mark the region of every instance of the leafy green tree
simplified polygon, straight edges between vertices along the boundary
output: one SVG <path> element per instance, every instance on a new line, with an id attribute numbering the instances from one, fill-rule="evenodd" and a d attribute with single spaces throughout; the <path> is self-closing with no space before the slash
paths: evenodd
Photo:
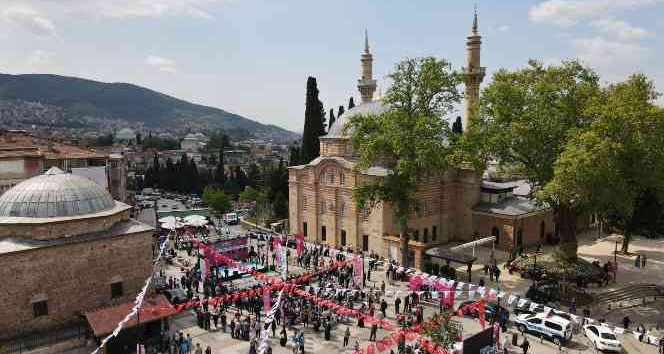
<path id="1" fill-rule="evenodd" d="M 242 202 L 248 202 L 255 201 L 257 200 L 260 193 L 258 190 L 250 186 L 246 186 L 245 188 L 239 196 L 239 201 Z"/>
<path id="2" fill-rule="evenodd" d="M 208 142 L 206 146 L 206 151 L 220 151 L 226 148 L 231 147 L 230 140 L 226 134 L 225 135 L 223 131 L 219 130 L 213 132 L 210 134 Z"/>
<path id="3" fill-rule="evenodd" d="M 423 333 L 427 336 L 432 339 L 433 342 L 439 345 L 443 348 L 449 350 L 453 349 L 455 344 L 460 341 L 463 335 L 463 327 L 461 323 L 453 319 L 453 315 L 448 312 L 444 312 L 426 321 L 423 325 Z"/>
<path id="4" fill-rule="evenodd" d="M 350 140 L 359 157 L 355 168 L 361 172 L 365 172 L 379 161 L 390 170 L 382 180 L 372 180 L 361 182 L 354 188 L 353 196 L 359 210 L 381 203 L 388 203 L 394 209 L 400 228 L 401 264 L 408 264 L 408 221 L 412 203 L 412 196 L 425 177 L 434 175 L 448 167 L 447 156 L 450 152 L 450 148 L 445 142 L 450 133 L 449 127 L 443 116 L 451 111 L 454 105 L 460 102 L 462 95 L 459 89 L 461 82 L 461 76 L 452 70 L 449 61 L 430 58 L 407 59 L 397 64 L 394 70 L 389 76 L 393 82 L 384 99 L 384 103 L 391 107 L 388 111 L 379 115 L 353 116 L 345 128 L 345 134 L 350 135 Z"/>
<path id="5" fill-rule="evenodd" d="M 328 127 L 328 131 L 330 130 L 335 121 L 335 117 L 333 109 L 331 108 L 329 112 Z"/>
<path id="6" fill-rule="evenodd" d="M 645 193 L 664 194 L 664 110 L 653 103 L 658 96 L 651 81 L 642 75 L 635 75 L 623 82 L 614 84 L 603 90 L 599 96 L 591 102 L 587 109 L 592 120 L 588 126 L 571 134 L 561 153 L 555 162 L 554 175 L 551 181 L 545 186 L 541 195 L 548 200 L 557 200 L 567 208 L 573 210 L 593 210 L 608 216 L 624 233 L 622 251 L 627 252 L 631 237 L 639 226 L 635 209 Z"/>
<path id="7" fill-rule="evenodd" d="M 203 191 L 202 200 L 210 206 L 214 215 L 217 217 L 221 217 L 225 213 L 231 210 L 232 206 L 231 199 L 226 195 L 222 189 L 210 187 L 205 187 Z"/>
<path id="8" fill-rule="evenodd" d="M 249 186 L 256 187 L 260 185 L 261 181 L 261 172 L 259 166 L 255 163 L 251 163 L 249 166 L 247 174 L 248 184 Z"/>
<path id="9" fill-rule="evenodd" d="M 349 98 L 348 109 L 352 109 L 351 108 L 355 107 L 355 105 L 353 97 L 352 96 Z M 340 113 L 339 116 L 341 115 Z"/>
<path id="10" fill-rule="evenodd" d="M 142 145 L 142 135 L 141 133 L 137 133 L 136 136 L 136 145 L 138 145 L 138 146 Z"/>
<path id="11" fill-rule="evenodd" d="M 288 201 L 286 197 L 281 190 L 276 193 L 273 204 L 273 208 L 274 214 L 277 218 L 282 219 L 288 217 Z"/>
<path id="12" fill-rule="evenodd" d="M 550 193 L 546 195 L 539 193 L 554 177 L 554 164 L 564 149 L 568 141 L 580 130 L 587 127 L 592 118 L 587 108 L 594 102 L 600 93 L 599 78 L 592 70 L 575 61 L 565 61 L 559 66 L 545 66 L 537 61 L 530 61 L 527 67 L 515 71 L 499 70 L 484 90 L 481 99 L 482 107 L 466 129 L 468 134 L 475 137 L 487 150 L 483 154 L 496 158 L 500 164 L 506 164 L 525 177 L 530 183 L 539 202 L 545 203 L 553 209 L 560 236 L 559 254 L 567 260 L 575 259 L 577 249 L 576 236 L 578 212 L 571 200 L 565 200 L 563 195 L 558 196 Z"/>
<path id="13" fill-rule="evenodd" d="M 320 150 L 319 137 L 325 134 L 325 115 L 322 103 L 318 98 L 319 92 L 315 77 L 309 77 L 307 81 L 307 89 L 305 107 L 305 119 L 302 143 L 301 160 L 303 163 L 307 163 L 319 156 Z"/>

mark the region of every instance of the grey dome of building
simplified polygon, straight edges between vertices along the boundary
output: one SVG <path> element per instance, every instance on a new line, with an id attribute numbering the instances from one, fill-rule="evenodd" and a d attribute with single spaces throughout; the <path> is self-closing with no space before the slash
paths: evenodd
<path id="1" fill-rule="evenodd" d="M 84 177 L 66 173 L 54 166 L 43 174 L 21 182 L 0 196 L 0 217 L 49 218 L 74 217 L 97 213 L 115 208 L 116 203 L 108 192 L 91 180 Z"/>
<path id="2" fill-rule="evenodd" d="M 389 106 L 385 105 L 378 100 L 366 103 L 354 107 L 344 113 L 340 117 L 339 116 L 326 135 L 319 137 L 321 139 L 339 139 L 348 138 L 348 136 L 344 135 L 344 127 L 349 121 L 351 117 L 361 115 L 377 115 L 386 112 L 389 108 Z"/>

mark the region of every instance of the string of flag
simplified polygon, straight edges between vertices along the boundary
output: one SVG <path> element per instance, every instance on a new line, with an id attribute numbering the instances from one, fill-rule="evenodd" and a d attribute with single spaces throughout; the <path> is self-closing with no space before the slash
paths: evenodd
<path id="1" fill-rule="evenodd" d="M 107 343 L 111 339 L 117 336 L 120 332 L 124 326 L 131 318 L 137 314 L 143 302 L 145 296 L 152 280 L 154 275 L 150 275 L 146 280 L 141 290 L 134 300 L 134 305 L 131 310 L 117 325 L 114 331 L 103 339 L 100 344 L 91 354 L 97 354 Z M 153 266 L 158 264 L 162 257 L 165 249 L 168 242 L 169 237 L 166 237 L 160 246 L 158 255 L 153 262 Z"/>

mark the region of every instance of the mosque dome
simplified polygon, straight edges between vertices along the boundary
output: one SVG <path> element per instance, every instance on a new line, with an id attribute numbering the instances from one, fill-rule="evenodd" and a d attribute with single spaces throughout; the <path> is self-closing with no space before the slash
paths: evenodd
<path id="1" fill-rule="evenodd" d="M 351 117 L 361 115 L 375 115 L 382 114 L 390 108 L 378 100 L 359 105 L 352 108 L 345 112 L 339 117 L 336 120 L 325 136 L 321 136 L 320 138 L 334 138 L 339 139 L 348 137 L 344 135 L 344 126 L 349 122 Z"/>
<path id="2" fill-rule="evenodd" d="M 115 202 L 107 191 L 91 180 L 84 177 L 66 173 L 56 167 L 52 167 L 45 173 L 21 182 L 0 196 L 0 217 L 52 218 L 67 217 L 73 217 L 97 213 L 115 208 Z"/>

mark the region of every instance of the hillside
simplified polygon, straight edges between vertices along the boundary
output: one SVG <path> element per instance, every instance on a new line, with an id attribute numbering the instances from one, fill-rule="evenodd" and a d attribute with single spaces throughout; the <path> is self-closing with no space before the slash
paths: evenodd
<path id="1" fill-rule="evenodd" d="M 195 104 L 135 85 L 126 83 L 106 83 L 71 77 L 41 74 L 17 75 L 0 74 L 0 100 L 6 105 L 10 103 L 19 103 L 21 115 L 9 115 L 6 110 L 0 111 L 0 121 L 6 125 L 41 122 L 58 126 L 71 126 L 78 127 L 100 121 L 140 123 L 147 128 L 180 130 L 193 129 L 198 130 L 221 129 L 228 131 L 230 135 L 248 133 L 259 138 L 297 138 L 296 134 L 276 126 L 262 124 L 224 110 Z M 63 110 L 52 117 L 42 107 L 54 107 Z M 38 119 L 30 115 L 32 107 L 38 107 L 42 116 Z"/>

